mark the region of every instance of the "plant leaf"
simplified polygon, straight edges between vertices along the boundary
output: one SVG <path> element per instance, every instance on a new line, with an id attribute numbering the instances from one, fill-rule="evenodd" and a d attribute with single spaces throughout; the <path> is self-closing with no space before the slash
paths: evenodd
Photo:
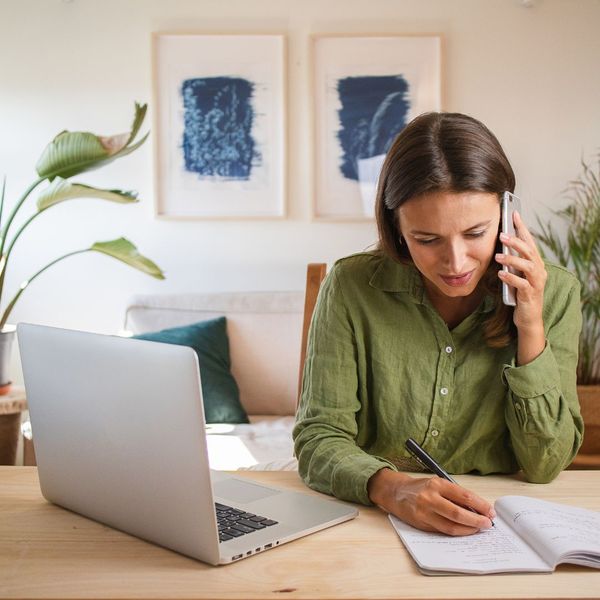
<path id="1" fill-rule="evenodd" d="M 129 191 L 102 189 L 76 183 L 72 183 L 58 176 L 39 196 L 37 202 L 37 207 L 39 212 L 66 200 L 81 198 L 97 198 L 119 203 L 133 203 L 138 202 L 137 193 Z"/>
<path id="2" fill-rule="evenodd" d="M 165 279 L 163 272 L 154 262 L 140 254 L 135 246 L 128 240 L 124 238 L 119 238 L 105 242 L 97 242 L 92 245 L 90 249 L 110 256 L 157 279 Z"/>
<path id="3" fill-rule="evenodd" d="M 538 217 L 537 222 L 540 232 L 533 232 L 540 244 L 540 251 L 548 250 L 561 265 L 575 272 L 581 284 L 581 305 L 583 324 L 579 346 L 579 361 L 577 370 L 578 382 L 582 384 L 600 383 L 600 195 L 600 154 L 594 167 L 582 160 L 582 172 L 579 177 L 571 181 L 563 193 L 570 204 L 559 210 L 552 210 L 553 214 L 567 222 L 567 234 L 559 236 L 550 223 L 545 223 Z"/>
<path id="4" fill-rule="evenodd" d="M 89 132 L 76 132 L 64 131 L 58 134 L 54 139 L 44 150 L 36 166 L 39 176 L 51 180 L 59 176 L 65 178 L 99 167 L 128 154 L 139 147 L 147 139 L 148 133 L 136 144 L 130 145 L 140 128 L 146 113 L 147 106 L 136 103 L 134 119 L 131 132 L 112 136 L 98 136 Z"/>
<path id="5" fill-rule="evenodd" d="M 135 111 L 134 120 L 132 124 L 130 135 L 126 145 L 132 142 L 138 133 L 145 118 L 147 110 L 147 104 L 141 105 L 135 102 Z"/>

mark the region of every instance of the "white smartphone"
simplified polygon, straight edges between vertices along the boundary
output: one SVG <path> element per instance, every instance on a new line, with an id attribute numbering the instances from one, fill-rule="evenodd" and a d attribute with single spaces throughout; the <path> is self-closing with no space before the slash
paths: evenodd
<path id="1" fill-rule="evenodd" d="M 512 236 L 516 235 L 513 219 L 513 212 L 518 211 L 521 215 L 521 203 L 519 198 L 506 190 L 503 195 L 501 211 L 502 219 L 502 232 Z M 516 289 L 502 281 L 502 297 L 504 305 L 512 306 L 516 306 Z M 518 256 L 516 252 L 502 244 L 502 253 Z M 502 269 L 508 273 L 521 274 L 513 268 L 503 264 Z"/>

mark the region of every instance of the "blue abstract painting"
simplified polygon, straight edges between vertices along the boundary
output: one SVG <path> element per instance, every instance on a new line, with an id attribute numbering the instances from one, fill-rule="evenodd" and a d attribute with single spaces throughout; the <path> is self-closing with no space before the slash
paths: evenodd
<path id="1" fill-rule="evenodd" d="M 340 170 L 345 179 L 358 180 L 358 160 L 386 153 L 397 133 L 403 129 L 407 122 L 407 117 L 410 106 L 408 83 L 402 75 L 391 75 L 389 76 L 353 76 L 337 80 L 337 90 L 341 107 L 338 111 L 340 126 L 337 136 L 342 149 Z"/>
<path id="2" fill-rule="evenodd" d="M 253 168 L 261 164 L 261 156 L 257 142 L 253 139 L 252 130 L 255 114 L 253 105 L 254 83 L 242 78 L 220 76 L 215 77 L 187 79 L 183 81 L 181 89 L 184 111 L 184 128 L 182 146 L 185 170 L 198 174 L 200 179 L 217 177 L 226 180 L 249 180 Z"/>

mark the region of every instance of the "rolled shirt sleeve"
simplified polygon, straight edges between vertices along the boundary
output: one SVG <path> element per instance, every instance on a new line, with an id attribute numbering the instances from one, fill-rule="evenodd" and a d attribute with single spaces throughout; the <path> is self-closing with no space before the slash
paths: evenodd
<path id="1" fill-rule="evenodd" d="M 582 442 L 583 426 L 577 397 L 576 378 L 576 368 L 578 357 L 578 341 L 582 323 L 580 303 L 580 284 L 574 277 L 565 271 L 562 275 L 564 286 L 554 286 L 550 297 L 546 298 L 544 319 L 546 334 L 546 344 L 542 353 L 527 365 L 516 366 L 515 361 L 504 366 L 503 379 L 508 388 L 505 416 L 513 449 L 518 462 L 528 480 L 532 482 L 544 483 L 552 480 L 572 461 Z M 548 266 L 553 269 L 561 269 L 555 266 Z"/>
<path id="2" fill-rule="evenodd" d="M 358 430 L 356 414 L 361 408 L 357 392 L 358 386 L 356 341 L 344 300 L 335 266 L 322 285 L 310 328 L 306 362 L 303 377 L 303 393 L 293 433 L 300 474 L 307 485 L 314 489 L 348 501 L 370 504 L 367 491 L 367 483 L 371 476 L 383 467 L 396 468 L 393 464 L 384 459 L 367 453 L 356 444 Z"/>

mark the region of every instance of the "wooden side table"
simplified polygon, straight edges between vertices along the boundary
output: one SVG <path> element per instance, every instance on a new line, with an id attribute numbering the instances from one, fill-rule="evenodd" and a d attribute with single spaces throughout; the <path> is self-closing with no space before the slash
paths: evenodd
<path id="1" fill-rule="evenodd" d="M 22 411 L 27 410 L 27 404 L 24 386 L 13 386 L 8 394 L 0 396 L 0 465 L 14 465 L 16 461 L 16 454 L 18 442 L 20 434 L 21 416 Z"/>

